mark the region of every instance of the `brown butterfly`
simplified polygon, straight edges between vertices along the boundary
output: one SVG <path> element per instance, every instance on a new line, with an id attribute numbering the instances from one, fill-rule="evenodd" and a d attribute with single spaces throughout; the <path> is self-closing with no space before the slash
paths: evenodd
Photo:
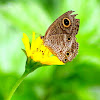
<path id="1" fill-rule="evenodd" d="M 40 37 L 43 39 L 44 43 L 45 46 L 49 48 L 52 53 L 59 58 L 62 62 L 66 63 L 66 62 L 70 61 L 77 55 L 78 51 L 77 48 L 78 50 L 78 42 L 77 44 L 75 35 L 78 33 L 79 27 L 79 21 L 80 21 L 79 19 L 75 19 L 75 16 L 78 14 L 71 15 L 72 12 L 75 12 L 73 11 L 69 11 L 65 13 L 55 20 L 50 26 L 46 32 L 45 36 Z"/>

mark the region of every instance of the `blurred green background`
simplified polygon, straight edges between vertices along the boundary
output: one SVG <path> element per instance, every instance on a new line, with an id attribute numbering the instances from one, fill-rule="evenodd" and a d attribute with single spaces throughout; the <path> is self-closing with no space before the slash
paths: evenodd
<path id="1" fill-rule="evenodd" d="M 20 77 L 23 74 L 25 67 L 26 58 L 24 54 L 21 50 L 21 48 L 24 48 L 22 41 L 23 34 L 21 33 L 26 33 L 31 39 L 32 35 L 32 31 L 36 32 L 36 37 L 40 36 L 45 34 L 45 32 L 51 23 L 58 17 L 69 10 L 73 10 L 77 11 L 75 13 L 79 14 L 76 18 L 80 18 L 80 27 L 78 35 L 76 36 L 79 43 L 79 52 L 76 58 L 71 62 L 66 63 L 66 65 L 62 66 L 50 66 L 42 67 L 38 69 L 29 75 L 28 76 L 22 83 L 16 91 L 12 98 L 12 100 L 100 100 L 100 0 L 0 0 L 0 100 L 4 100 L 9 93 L 11 89 L 15 83 Z"/>

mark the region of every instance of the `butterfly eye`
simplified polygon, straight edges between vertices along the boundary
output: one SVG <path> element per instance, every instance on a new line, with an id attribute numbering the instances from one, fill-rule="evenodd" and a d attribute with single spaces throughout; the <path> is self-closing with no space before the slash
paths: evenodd
<path id="1" fill-rule="evenodd" d="M 69 52 L 67 52 L 66 55 L 69 56 Z"/>
<path id="2" fill-rule="evenodd" d="M 67 60 L 68 59 L 65 59 L 65 63 Z"/>
<path id="3" fill-rule="evenodd" d="M 69 27 L 71 24 L 70 20 L 68 18 L 64 18 L 63 21 L 64 28 L 65 27 Z"/>

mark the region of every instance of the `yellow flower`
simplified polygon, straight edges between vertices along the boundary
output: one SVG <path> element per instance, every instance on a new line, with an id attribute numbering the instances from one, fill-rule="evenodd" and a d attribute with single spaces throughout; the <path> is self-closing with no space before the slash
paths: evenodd
<path id="1" fill-rule="evenodd" d="M 23 32 L 23 36 L 22 40 L 24 44 L 27 56 L 28 57 L 32 57 L 30 58 L 34 60 L 32 61 L 38 62 L 42 63 L 40 64 L 53 65 L 61 65 L 65 64 L 61 61 L 55 56 L 53 55 L 52 57 L 52 54 L 48 48 L 43 45 L 43 41 L 39 36 L 36 40 L 35 37 L 35 33 L 33 32 L 32 40 L 31 47 L 29 41 L 29 40 L 26 34 L 24 33 Z"/>

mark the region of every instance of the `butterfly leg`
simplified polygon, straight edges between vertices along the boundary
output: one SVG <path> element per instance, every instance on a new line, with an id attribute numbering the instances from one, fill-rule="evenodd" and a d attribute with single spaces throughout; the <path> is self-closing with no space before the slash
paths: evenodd
<path id="1" fill-rule="evenodd" d="M 40 36 L 41 39 L 44 39 L 44 36 Z"/>

